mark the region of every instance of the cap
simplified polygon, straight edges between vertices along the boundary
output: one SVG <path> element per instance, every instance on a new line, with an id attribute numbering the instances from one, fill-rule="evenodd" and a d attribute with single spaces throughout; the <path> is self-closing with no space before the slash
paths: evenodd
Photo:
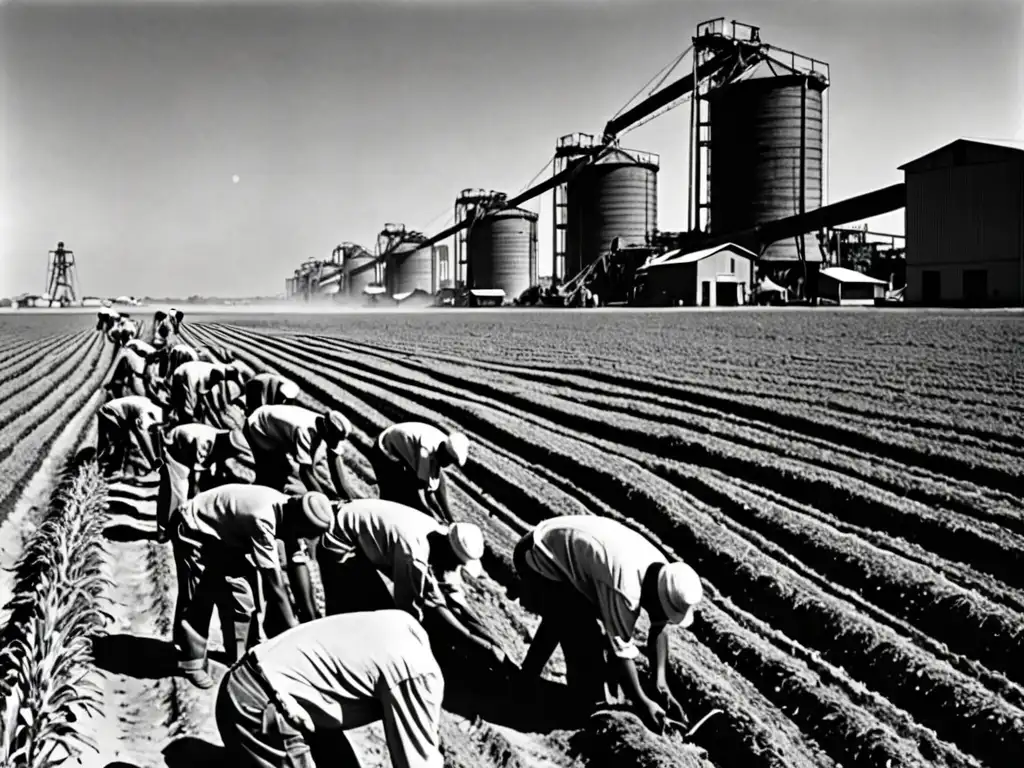
<path id="1" fill-rule="evenodd" d="M 450 526 L 447 533 L 448 540 L 456 557 L 462 565 L 462 569 L 471 576 L 478 578 L 483 572 L 480 560 L 484 553 L 484 543 L 483 534 L 476 524 L 460 522 Z"/>
<path id="2" fill-rule="evenodd" d="M 302 497 L 302 511 L 309 523 L 320 530 L 327 531 L 333 519 L 333 509 L 327 496 L 320 492 L 307 492 Z"/>
<path id="3" fill-rule="evenodd" d="M 283 379 L 279 389 L 280 396 L 291 400 L 298 398 L 300 391 L 300 387 L 294 382 L 287 379 Z"/>
<path id="4" fill-rule="evenodd" d="M 702 600 L 703 590 L 699 577 L 692 567 L 682 562 L 674 562 L 663 567 L 659 575 L 657 587 L 660 604 L 670 623 L 688 627 L 693 623 L 695 606 Z"/>
<path id="5" fill-rule="evenodd" d="M 340 435 L 342 439 L 346 439 L 352 430 L 352 426 L 349 420 L 340 411 L 332 410 L 325 414 L 326 423 L 333 432 Z"/>
<path id="6" fill-rule="evenodd" d="M 447 450 L 456 461 L 459 467 L 463 467 L 468 459 L 468 454 L 469 444 L 468 439 L 462 432 L 452 432 L 448 436 L 444 444 Z"/>

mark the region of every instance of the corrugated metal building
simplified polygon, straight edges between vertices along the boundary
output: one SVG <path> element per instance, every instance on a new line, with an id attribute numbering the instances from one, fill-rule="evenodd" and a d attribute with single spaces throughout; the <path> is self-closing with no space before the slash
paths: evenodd
<path id="1" fill-rule="evenodd" d="M 929 305 L 950 304 L 1018 306 L 1024 304 L 1024 147 L 960 139 L 900 167 L 905 173 L 907 203 L 906 222 L 907 302 Z"/>
<path id="2" fill-rule="evenodd" d="M 721 245 L 689 253 L 679 250 L 671 251 L 651 259 L 636 271 L 636 298 L 639 303 L 651 306 L 735 306 L 749 303 L 753 285 L 753 264 L 756 260 L 756 253 L 733 243 Z"/>

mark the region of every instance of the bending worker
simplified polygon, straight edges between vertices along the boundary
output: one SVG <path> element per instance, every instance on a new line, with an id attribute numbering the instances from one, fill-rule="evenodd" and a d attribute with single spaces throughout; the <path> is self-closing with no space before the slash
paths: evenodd
<path id="1" fill-rule="evenodd" d="M 465 435 L 460 432 L 446 433 L 427 423 L 407 422 L 392 425 L 381 432 L 369 457 L 377 480 L 379 497 L 418 509 L 444 522 L 454 522 L 449 503 L 444 469 L 452 464 L 463 467 L 467 461 L 469 444 Z"/>
<path id="2" fill-rule="evenodd" d="M 305 490 L 322 492 L 333 498 L 358 498 L 359 494 L 348 482 L 344 467 L 341 447 L 352 430 L 351 424 L 343 414 L 337 411 L 319 413 L 297 405 L 266 405 L 256 409 L 247 419 L 244 431 L 252 450 L 259 482 L 287 493 L 300 493 Z M 333 486 L 322 483 L 316 471 L 326 463 Z"/>
<path id="3" fill-rule="evenodd" d="M 243 470 L 252 466 L 252 456 L 248 444 L 240 430 L 221 430 L 202 424 L 185 424 L 172 429 L 163 440 L 163 458 L 160 469 L 160 481 L 156 512 L 158 540 L 167 541 L 167 525 L 171 512 L 204 490 L 233 482 L 246 482 L 254 479 L 254 473 Z"/>
<path id="4" fill-rule="evenodd" d="M 245 399 L 245 386 L 253 375 L 253 371 L 244 363 L 237 360 L 228 365 L 226 376 L 213 376 L 207 389 L 199 393 L 203 418 L 204 422 L 214 427 L 222 429 L 240 429 L 244 427 L 247 415 L 244 407 Z"/>
<path id="5" fill-rule="evenodd" d="M 210 390 L 224 380 L 238 382 L 246 375 L 244 365 L 226 364 L 198 360 L 181 364 L 171 375 L 169 403 L 174 424 L 203 422 L 204 413 L 202 393 Z"/>
<path id="6" fill-rule="evenodd" d="M 151 362 L 153 351 L 149 345 L 138 339 L 132 339 L 120 349 L 110 379 L 104 386 L 111 399 L 135 395 L 148 396 L 148 382 L 154 372 Z"/>
<path id="7" fill-rule="evenodd" d="M 250 415 L 258 408 L 265 405 L 295 405 L 300 393 L 300 387 L 292 381 L 277 374 L 264 372 L 254 376 L 246 383 L 245 392 L 246 414 Z"/>
<path id="8" fill-rule="evenodd" d="M 669 564 L 664 554 L 638 532 L 611 519 L 591 515 L 559 516 L 542 522 L 520 540 L 514 551 L 514 564 L 522 580 L 520 602 L 526 609 L 541 615 L 542 620 L 521 668 L 526 675 L 539 675 L 560 642 L 565 656 L 567 682 L 585 706 L 607 703 L 606 682 L 617 692 L 620 681 L 647 727 L 659 732 L 663 726 L 665 713 L 685 722 L 685 714 L 669 690 L 665 673 L 668 651 L 667 624 L 690 626 L 703 591 L 699 578 L 690 566 L 680 562 Z M 654 679 L 654 699 L 650 698 L 641 686 L 634 660 L 640 654 L 632 638 L 641 609 L 646 610 L 651 620 L 647 648 Z M 616 660 L 610 668 L 605 657 L 606 642 Z"/>
<path id="9" fill-rule="evenodd" d="M 439 581 L 455 585 L 455 576 L 462 570 L 477 578 L 482 572 L 480 558 L 485 550 L 483 536 L 478 526 L 468 522 L 445 526 L 423 513 L 396 503 L 378 499 L 364 499 L 338 504 L 330 526 L 317 545 L 317 559 L 323 584 L 327 615 L 398 607 L 423 622 L 425 608 L 463 639 L 494 655 L 500 665 L 506 656 L 501 643 L 488 634 L 482 623 L 473 615 L 464 599 L 447 600 Z M 381 578 L 382 571 L 393 581 L 394 597 Z"/>
<path id="10" fill-rule="evenodd" d="M 241 768 L 356 768 L 361 764 L 344 732 L 382 719 L 392 768 L 443 768 L 439 733 L 444 680 L 424 629 L 403 611 L 388 610 L 328 617 L 294 628 L 252 649 L 222 679 L 216 703 L 216 722 L 231 765 Z"/>
<path id="11" fill-rule="evenodd" d="M 259 641 L 259 576 L 266 596 L 268 614 L 263 628 L 271 636 L 298 624 L 291 607 L 278 559 L 277 538 L 287 544 L 322 533 L 331 522 L 330 502 L 321 494 L 312 493 L 291 497 L 264 486 L 230 484 L 202 492 L 172 512 L 169 529 L 177 569 L 178 597 L 174 620 L 173 637 L 179 668 L 194 686 L 207 689 L 214 684 L 208 670 L 207 649 L 210 622 L 215 604 L 219 610 L 227 655 L 231 663 Z"/>
<path id="12" fill-rule="evenodd" d="M 164 419 L 162 409 L 144 396 L 133 395 L 112 400 L 101 406 L 97 413 L 97 459 L 100 469 L 110 479 L 124 472 L 135 475 L 146 475 L 156 467 L 159 457 L 155 434 Z"/>

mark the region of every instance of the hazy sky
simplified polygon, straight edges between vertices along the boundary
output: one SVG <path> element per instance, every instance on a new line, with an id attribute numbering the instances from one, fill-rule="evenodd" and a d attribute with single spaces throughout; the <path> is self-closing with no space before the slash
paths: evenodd
<path id="1" fill-rule="evenodd" d="M 479 186 L 516 193 L 549 161 L 557 137 L 576 131 L 595 133 L 654 74 L 688 46 L 697 23 L 720 15 L 761 26 L 764 41 L 831 63 L 830 199 L 836 200 L 902 180 L 896 166 L 959 137 L 1024 138 L 1021 2 L 930 0 L 926 2 L 846 0 L 738 3 L 627 0 L 333 2 L 281 4 L 124 2 L 104 5 L 0 0 L 0 296 L 43 289 L 47 252 L 61 238 L 78 254 L 80 284 L 87 295 L 244 295 L 281 293 L 284 279 L 303 259 L 328 257 L 334 245 L 347 239 L 371 248 L 386 221 L 435 232 L 445 225 L 459 190 Z M 688 107 L 682 107 L 628 134 L 622 145 L 661 154 L 659 227 L 670 230 L 686 228 Z M 527 206 L 540 211 L 541 274 L 550 272 L 550 195 Z M 878 226 L 902 232 L 902 212 L 879 219 Z"/>

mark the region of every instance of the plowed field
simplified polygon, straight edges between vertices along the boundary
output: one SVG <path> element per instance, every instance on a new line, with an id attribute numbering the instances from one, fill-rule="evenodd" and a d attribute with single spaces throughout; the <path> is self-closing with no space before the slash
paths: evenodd
<path id="1" fill-rule="evenodd" d="M 303 405 L 341 409 L 356 427 L 346 459 L 368 496 L 376 494 L 366 454 L 376 433 L 393 421 L 420 420 L 464 430 L 472 440 L 469 464 L 453 477 L 455 514 L 482 525 L 488 541 L 485 578 L 468 585 L 470 596 L 520 661 L 538 621 L 504 596 L 515 577 L 510 554 L 518 537 L 546 516 L 596 513 L 628 522 L 699 570 L 708 595 L 692 628 L 672 636 L 671 685 L 692 720 L 720 708 L 691 740 L 650 735 L 627 715 L 576 723 L 560 707 L 561 659 L 555 655 L 540 689 L 509 687 L 449 658 L 443 661 L 448 689 L 443 737 L 450 766 L 713 766 L 737 768 L 1024 766 L 1024 318 L 1021 314 L 887 311 L 594 312 L 441 310 L 422 314 L 226 315 L 187 318 L 182 336 L 196 346 L 227 349 L 259 370 L 281 372 L 303 385 Z M 175 590 L 169 548 L 152 542 L 152 497 L 133 488 L 133 504 L 112 508 L 106 548 L 114 622 L 95 644 L 105 700 L 101 712 L 78 724 L 100 743 L 101 755 L 82 754 L 88 767 L 194 765 L 222 760 L 209 709 L 215 692 L 198 692 L 168 674 L 168 620 Z M 38 514 L 48 456 L 67 452 L 88 437 L 97 386 L 113 357 L 88 316 L 0 318 L 0 516 L 4 566 L 13 563 Z M 379 728 L 354 733 L 367 767 L 389 765 Z M 2 603 L 11 587 L 0 577 Z"/>

